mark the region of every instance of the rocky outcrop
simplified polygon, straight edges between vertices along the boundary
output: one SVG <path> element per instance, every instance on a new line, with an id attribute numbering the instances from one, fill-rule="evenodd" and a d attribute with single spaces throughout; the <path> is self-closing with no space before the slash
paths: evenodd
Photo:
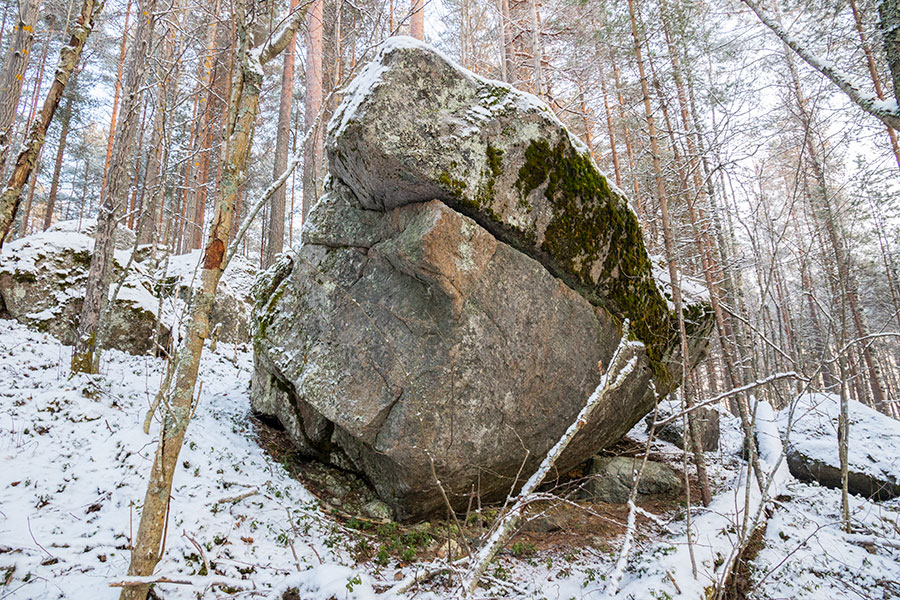
<path id="1" fill-rule="evenodd" d="M 230 262 L 217 287 L 215 299 L 210 317 L 210 321 L 214 328 L 218 325 L 217 340 L 229 344 L 241 344 L 250 342 L 249 328 L 252 302 L 250 291 L 257 271 L 249 261 L 240 256 L 235 256 Z M 200 284 L 199 268 L 201 256 L 201 250 L 194 250 L 186 254 L 170 257 L 166 269 L 162 282 L 167 294 L 172 294 L 184 303 L 189 302 L 192 293 Z"/>
<path id="2" fill-rule="evenodd" d="M 407 38 L 395 38 L 353 83 L 329 128 L 330 182 L 304 226 L 301 246 L 259 278 L 254 293 L 255 371 L 252 388 L 253 410 L 279 419 L 302 453 L 364 474 L 402 519 L 411 519 L 465 506 L 476 489 L 485 501 L 501 498 L 532 470 L 573 420 L 598 382 L 621 335 L 622 318 L 633 320 L 633 334 L 646 345 L 635 354 L 636 369 L 579 433 L 557 465 L 561 471 L 573 467 L 623 435 L 654 406 L 653 382 L 661 394 L 675 387 L 680 375 L 672 315 L 654 280 L 637 221 L 623 196 L 609 185 L 580 145 L 543 104 L 527 94 L 475 77 L 426 46 Z M 711 322 L 704 306 L 691 306 L 692 360 L 699 358 Z"/>
<path id="3" fill-rule="evenodd" d="M 794 410 L 786 409 L 779 414 L 782 430 L 790 429 L 787 459 L 791 475 L 803 481 L 814 481 L 824 486 L 839 489 L 842 485 L 837 433 L 840 410 L 839 397 L 829 394 L 811 394 L 801 398 Z M 900 422 L 884 415 L 853 400 L 849 400 L 850 430 L 850 442 L 848 446 L 848 492 L 879 500 L 886 500 L 900 496 L 900 459 L 896 450 L 900 447 Z"/>
<path id="4" fill-rule="evenodd" d="M 4 246 L 0 259 L 0 310 L 5 316 L 55 336 L 66 344 L 74 343 L 93 247 L 93 239 L 73 226 L 77 222 L 63 222 L 43 232 L 16 240 Z M 166 324 L 157 322 L 158 299 L 152 294 L 152 278 L 141 265 L 132 265 L 116 301 L 107 312 L 101 334 L 102 345 L 134 354 L 157 353 L 170 346 L 170 329 Z M 134 234 L 123 227 L 118 227 L 115 240 L 116 246 L 113 277 L 118 280 L 129 258 L 125 248 L 134 243 Z M 86 222 L 88 230 L 92 223 Z"/>
<path id="5" fill-rule="evenodd" d="M 46 231 L 10 242 L 0 255 L 0 317 L 10 318 L 55 336 L 67 345 L 74 341 L 94 244 L 93 236 L 97 221 L 87 219 L 80 223 L 74 220 L 57 223 Z M 150 268 L 150 246 L 138 247 L 116 301 L 104 318 L 101 339 L 103 347 L 118 349 L 132 354 L 163 353 L 171 347 L 171 328 L 189 300 L 192 289 L 199 284 L 199 251 L 172 257 L 160 265 L 167 267 L 164 275 Z M 243 259 L 235 257 L 220 283 L 212 315 L 213 324 L 220 323 L 218 340 L 227 343 L 244 343 L 249 341 L 250 300 L 249 293 L 255 270 Z M 118 283 L 135 247 L 135 233 L 121 226 L 116 230 L 112 281 Z M 158 256 L 166 248 L 157 248 Z"/>

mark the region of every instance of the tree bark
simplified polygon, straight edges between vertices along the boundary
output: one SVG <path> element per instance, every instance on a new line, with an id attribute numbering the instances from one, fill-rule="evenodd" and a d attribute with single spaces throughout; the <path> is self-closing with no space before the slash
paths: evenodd
<path id="1" fill-rule="evenodd" d="M 21 0 L 18 4 L 18 18 L 0 77 L 0 173 L 5 172 L 6 164 L 13 141 L 13 128 L 15 121 L 34 38 L 34 32 L 39 10 L 39 0 Z"/>
<path id="2" fill-rule="evenodd" d="M 424 41 L 424 12 L 425 4 L 424 0 L 411 0 L 410 15 L 410 35 L 415 38 Z"/>
<path id="3" fill-rule="evenodd" d="M 894 96 L 900 106 L 900 0 L 882 0 L 877 3 L 880 20 L 879 25 L 882 32 L 884 49 L 894 88 Z"/>
<path id="4" fill-rule="evenodd" d="M 133 0 L 128 0 L 125 15 L 124 27 L 120 43 L 119 56 L 115 84 L 111 119 L 107 141 L 107 145 L 102 178 L 100 196 L 103 197 L 106 190 L 108 173 L 109 173 L 113 150 L 114 138 L 118 116 L 118 112 L 121 96 L 122 84 L 122 80 L 126 56 L 128 34 L 131 9 Z"/>
<path id="5" fill-rule="evenodd" d="M 130 52 L 121 109 L 121 119 L 117 124 L 113 149 L 113 159 L 110 165 L 105 193 L 101 198 L 95 241 L 71 363 L 72 372 L 96 373 L 99 365 L 99 336 L 102 313 L 106 308 L 111 264 L 115 247 L 114 236 L 118 218 L 126 203 L 129 183 L 131 179 L 128 172 L 132 164 L 133 146 L 140 120 L 142 89 L 148 58 L 156 0 L 140 0 L 138 4 L 138 18 L 135 33 L 135 41 Z"/>
<path id="6" fill-rule="evenodd" d="M 291 39 L 284 53 L 281 86 L 281 92 L 273 172 L 273 177 L 277 178 L 286 170 L 290 140 L 293 97 L 294 61 L 296 33 Z M 283 251 L 286 190 L 286 184 L 282 184 L 274 193 L 270 204 L 269 223 L 269 237 L 263 265 L 266 269 L 273 264 L 276 256 Z M 300 0 L 291 0 L 290 4 L 291 10 L 295 10 Z"/>
<path id="7" fill-rule="evenodd" d="M 221 184 L 216 195 L 215 210 L 203 256 L 200 286 L 191 299 L 186 338 L 174 357 L 172 375 L 158 393 L 166 400 L 157 404 L 164 407 L 159 443 L 146 493 L 128 574 L 132 576 L 150 576 L 160 559 L 160 546 L 167 516 L 172 485 L 180 451 L 196 400 L 194 394 L 204 342 L 211 332 L 210 317 L 218 283 L 223 273 L 238 193 L 244 178 L 259 106 L 259 97 L 263 81 L 263 65 L 287 46 L 289 38 L 282 41 L 282 36 L 273 36 L 273 41 L 262 48 L 251 51 L 251 24 L 246 22 L 242 5 L 238 4 L 239 63 L 229 105 L 227 141 Z M 145 600 L 150 585 L 139 585 L 123 589 L 120 600 Z M 300 8 L 285 25 L 292 37 L 306 11 Z"/>
<path id="8" fill-rule="evenodd" d="M 53 19 L 51 15 L 46 38 L 43 45 L 42 53 L 30 110 L 26 127 L 26 131 L 30 129 L 31 125 L 34 120 L 40 95 L 42 90 L 43 79 L 50 43 L 50 39 L 53 33 L 52 24 Z M 30 220 L 37 177 L 40 167 L 43 147 L 38 153 L 36 163 L 34 177 L 30 178 L 28 195 L 20 232 L 20 236 L 28 235 L 28 226 Z"/>
<path id="9" fill-rule="evenodd" d="M 104 4 L 99 0 L 84 0 L 80 14 L 70 29 L 70 38 L 67 44 L 61 48 L 58 63 L 53 80 L 38 116 L 32 124 L 24 145 L 18 156 L 7 184 L 0 197 L 0 248 L 13 223 L 21 198 L 22 191 L 34 169 L 45 140 L 46 132 L 64 92 L 67 83 L 78 63 L 86 40 L 94 25 L 94 20 Z"/>
<path id="10" fill-rule="evenodd" d="M 60 123 L 61 127 L 59 140 L 50 189 L 44 215 L 43 226 L 44 230 L 48 229 L 52 223 L 52 218 L 58 193 L 59 182 L 71 120 L 72 112 L 72 97 L 69 96 L 61 111 L 61 118 Z"/>
<path id="11" fill-rule="evenodd" d="M 323 89 L 322 57 L 323 53 L 322 37 L 323 31 L 323 0 L 314 0 L 309 9 L 308 25 L 306 79 L 305 127 L 309 127 L 314 123 L 322 105 Z M 304 148 L 303 191 L 303 217 L 304 223 L 310 210 L 318 198 L 319 190 L 319 177 L 324 149 L 324 140 L 321 132 L 322 128 L 318 127 L 310 136 Z"/>

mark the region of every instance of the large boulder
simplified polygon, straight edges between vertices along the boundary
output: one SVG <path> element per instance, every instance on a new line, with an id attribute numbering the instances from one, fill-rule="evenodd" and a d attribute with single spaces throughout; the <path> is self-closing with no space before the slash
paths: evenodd
<path id="1" fill-rule="evenodd" d="M 779 413 L 781 429 L 786 432 L 789 427 L 787 459 L 791 474 L 803 481 L 814 481 L 824 486 L 838 489 L 842 488 L 838 438 L 838 426 L 840 411 L 840 397 L 830 394 L 810 394 L 802 397 L 793 410 L 786 408 Z M 849 422 L 848 467 L 848 492 L 883 501 L 900 496 L 900 422 L 884 415 L 856 401 L 848 400 Z"/>
<path id="2" fill-rule="evenodd" d="M 93 247 L 93 238 L 76 227 L 78 221 L 68 221 L 55 225 L 46 231 L 12 241 L 4 246 L 0 259 L 0 314 L 55 336 L 66 344 L 74 343 Z M 170 327 L 157 321 L 158 299 L 152 294 L 152 278 L 143 266 L 133 263 L 115 303 L 108 310 L 101 334 L 101 341 L 104 346 L 135 354 L 155 353 L 166 350 L 170 344 Z M 134 234 L 120 226 L 116 231 L 113 270 L 114 281 L 118 281 L 129 257 L 128 250 L 134 242 Z M 86 220 L 83 225 L 89 232 L 96 222 Z"/>
<path id="3" fill-rule="evenodd" d="M 638 222 L 624 195 L 596 168 L 585 145 L 569 133 L 545 103 L 504 83 L 480 78 L 412 38 L 394 38 L 348 87 L 345 99 L 330 123 L 327 147 L 331 173 L 350 187 L 365 209 L 386 210 L 409 203 L 438 199 L 471 218 L 503 242 L 532 257 L 595 305 L 601 306 L 618 318 L 629 318 L 638 337 L 645 342 L 655 372 L 669 388 L 673 384 L 665 364 L 673 361 L 675 326 L 665 298 L 658 291 Z M 709 324 L 702 305 L 697 304 L 688 315 L 687 324 L 692 339 L 706 338 L 691 329 Z"/>
<path id="4" fill-rule="evenodd" d="M 571 423 L 598 382 L 620 338 L 622 318 L 632 319 L 633 333 L 646 347 L 631 350 L 636 368 L 581 429 L 556 466 L 569 470 L 623 435 L 654 406 L 655 394 L 672 390 L 681 376 L 673 316 L 653 277 L 636 218 L 622 195 L 610 186 L 583 149 L 542 102 L 502 84 L 477 78 L 430 48 L 407 38 L 394 38 L 355 81 L 329 127 L 330 180 L 304 226 L 301 246 L 259 278 L 255 289 L 253 409 L 280 420 L 302 453 L 364 474 L 402 519 L 423 517 L 446 510 L 444 495 L 455 508 L 464 508 L 475 490 L 486 501 L 502 498 L 528 475 Z M 690 306 L 692 361 L 700 357 L 711 322 L 706 306 Z"/>

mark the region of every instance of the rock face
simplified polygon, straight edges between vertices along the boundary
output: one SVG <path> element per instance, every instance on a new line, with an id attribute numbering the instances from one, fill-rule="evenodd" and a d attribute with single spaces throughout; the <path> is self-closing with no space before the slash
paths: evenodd
<path id="1" fill-rule="evenodd" d="M 77 232 L 70 221 L 56 225 L 44 232 L 16 240 L 6 245 L 0 255 L 0 314 L 56 336 L 65 344 L 73 343 L 80 314 L 94 240 L 84 233 Z M 169 346 L 170 330 L 166 324 L 157 324 L 158 299 L 151 293 L 152 279 L 142 266 L 135 264 L 130 271 L 115 303 L 108 312 L 102 333 L 102 345 L 134 354 L 154 353 Z M 128 256 L 123 249 L 134 242 L 134 234 L 122 227 L 117 230 L 114 280 L 118 280 Z"/>
<path id="2" fill-rule="evenodd" d="M 879 500 L 886 500 L 900 496 L 900 458 L 897 451 L 900 446 L 900 422 L 886 416 L 857 402 L 849 400 L 850 442 L 848 446 L 848 491 L 852 493 Z M 803 481 L 815 481 L 826 487 L 842 488 L 837 436 L 840 409 L 839 398 L 829 394 L 813 394 L 802 397 L 795 410 L 789 440 L 787 459 L 791 474 Z M 786 429 L 790 412 L 784 409 L 779 416 L 782 429 Z"/>
<path id="3" fill-rule="evenodd" d="M 622 457 L 596 457 L 591 460 L 589 471 L 590 478 L 584 488 L 584 495 L 593 501 L 620 504 L 628 501 L 632 489 L 634 473 L 640 471 L 642 459 Z M 636 501 L 640 502 L 655 496 L 671 497 L 681 494 L 684 488 L 682 480 L 672 468 L 662 463 L 648 460 L 638 484 Z"/>
<path id="4" fill-rule="evenodd" d="M 598 382 L 620 336 L 623 316 L 634 320 L 633 332 L 648 348 L 635 353 L 636 368 L 617 392 L 582 429 L 557 466 L 567 470 L 626 433 L 654 404 L 651 380 L 663 394 L 675 386 L 680 368 L 670 364 L 678 344 L 666 300 L 656 286 L 635 216 L 553 114 L 533 97 L 473 76 L 428 47 L 407 38 L 394 38 L 352 85 L 329 127 L 330 182 L 304 225 L 301 247 L 260 277 L 255 288 L 253 409 L 280 420 L 302 453 L 364 474 L 403 520 L 445 512 L 444 492 L 454 508 L 465 507 L 474 489 L 487 501 L 503 497 L 529 474 L 572 421 Z M 711 323 L 705 307 L 692 307 L 691 346 L 697 359 Z"/>

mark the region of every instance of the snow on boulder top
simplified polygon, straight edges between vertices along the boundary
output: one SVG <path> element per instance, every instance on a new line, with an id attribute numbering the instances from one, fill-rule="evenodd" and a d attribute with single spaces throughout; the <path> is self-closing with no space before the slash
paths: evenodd
<path id="1" fill-rule="evenodd" d="M 411 38 L 400 37 L 389 40 L 349 87 L 330 124 L 327 146 L 332 178 L 348 186 L 365 209 L 387 211 L 403 205 L 438 200 L 475 221 L 499 240 L 530 256 L 595 306 L 601 306 L 618 320 L 631 319 L 633 333 L 644 343 L 663 390 L 681 378 L 672 365 L 679 362 L 676 323 L 655 279 L 638 221 L 625 196 L 595 165 L 585 145 L 574 137 L 545 103 L 502 82 L 485 79 L 466 70 L 435 49 Z M 700 354 L 712 323 L 711 312 L 703 303 L 685 308 L 690 317 L 689 334 L 693 358 Z"/>
<path id="2" fill-rule="evenodd" d="M 93 239 L 95 235 L 97 227 L 97 218 L 81 219 L 76 219 L 61 221 L 54 224 L 45 231 L 50 232 L 62 232 L 77 233 Z M 131 250 L 134 246 L 136 239 L 136 234 L 131 230 L 121 225 L 117 225 L 115 236 L 115 241 L 116 249 L 121 250 Z"/>
<path id="3" fill-rule="evenodd" d="M 685 303 L 710 303 L 710 291 L 701 280 L 681 272 L 679 280 L 683 299 Z M 650 255 L 653 268 L 653 274 L 661 293 L 666 297 L 671 310 L 675 310 L 672 300 L 672 291 L 671 280 L 667 262 L 663 255 Z"/>
<path id="4" fill-rule="evenodd" d="M 825 485 L 830 484 L 822 479 L 832 479 L 825 471 L 837 472 L 839 486 L 840 464 L 838 442 L 838 423 L 840 411 L 840 398 L 833 394 L 817 393 L 802 396 L 796 405 L 789 435 L 789 459 L 792 463 L 791 470 L 796 476 L 804 479 L 815 478 Z M 894 488 L 900 494 L 900 422 L 884 415 L 871 408 L 853 400 L 849 400 L 849 431 L 848 460 L 851 477 L 855 474 L 866 477 L 877 487 Z M 790 416 L 789 408 L 779 412 L 779 425 L 782 432 L 786 431 Z M 799 459 L 803 461 L 811 473 L 808 477 L 796 473 Z M 880 493 L 887 498 L 896 493 Z M 872 495 L 862 490 L 858 490 L 865 495 Z"/>

